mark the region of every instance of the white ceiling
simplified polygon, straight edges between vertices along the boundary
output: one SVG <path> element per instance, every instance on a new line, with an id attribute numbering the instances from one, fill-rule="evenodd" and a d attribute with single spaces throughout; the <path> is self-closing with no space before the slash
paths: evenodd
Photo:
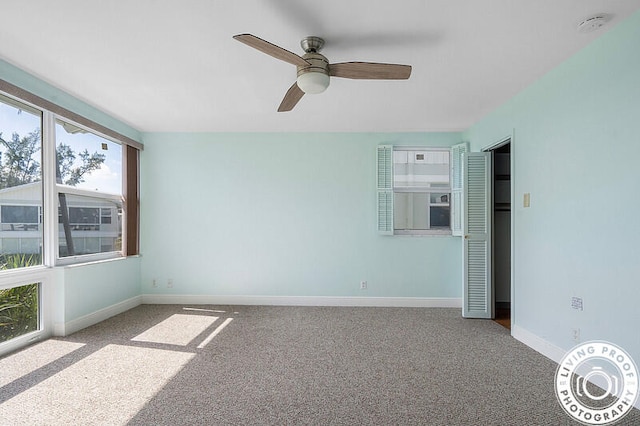
<path id="1" fill-rule="evenodd" d="M 640 0 L 405 0 L 401 1 L 365 0 L 191 0 L 187 1 L 167 0 L 29 0 L 3 2 L 0 29 L 0 57 L 141 131 L 205 131 L 258 132 L 356 131 L 363 132 L 464 130 L 639 8 Z M 320 95 L 306 95 L 292 112 L 279 113 L 275 110 L 295 78 L 295 67 L 266 55 L 232 39 L 238 33 L 251 33 L 301 55 L 299 40 L 308 34 L 326 38 L 323 53 L 331 62 L 364 61 L 412 64 L 413 74 L 408 81 L 369 81 L 332 78 L 330 89 Z M 576 30 L 577 24 L 587 16 L 602 12 L 612 15 L 609 26 L 585 35 Z"/>

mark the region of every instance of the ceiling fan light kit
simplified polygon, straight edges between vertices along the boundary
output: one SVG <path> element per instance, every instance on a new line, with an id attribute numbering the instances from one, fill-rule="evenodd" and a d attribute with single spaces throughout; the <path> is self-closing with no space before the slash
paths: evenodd
<path id="1" fill-rule="evenodd" d="M 318 94 L 324 92 L 328 87 L 330 83 L 330 79 L 328 73 L 319 72 L 313 71 L 303 71 L 302 73 L 298 72 L 297 83 L 298 87 L 306 94 Z"/>
<path id="2" fill-rule="evenodd" d="M 306 94 L 318 94 L 324 92 L 330 84 L 329 65 L 328 59 L 319 53 L 320 49 L 324 46 L 324 41 L 321 37 L 310 36 L 305 38 L 301 42 L 301 46 L 306 52 L 302 57 L 309 65 L 297 66 L 297 86 Z"/>
<path id="3" fill-rule="evenodd" d="M 327 58 L 319 53 L 324 45 L 324 41 L 321 37 L 311 36 L 306 37 L 300 42 L 301 46 L 306 53 L 302 56 L 298 55 L 260 38 L 250 34 L 237 34 L 234 39 L 271 56 L 297 66 L 297 79 L 286 93 L 279 107 L 278 112 L 290 111 L 306 93 L 315 94 L 324 92 L 330 84 L 330 77 L 335 77 L 355 79 L 402 80 L 410 78 L 412 69 L 410 65 L 361 62 L 349 62 L 330 64 Z"/>

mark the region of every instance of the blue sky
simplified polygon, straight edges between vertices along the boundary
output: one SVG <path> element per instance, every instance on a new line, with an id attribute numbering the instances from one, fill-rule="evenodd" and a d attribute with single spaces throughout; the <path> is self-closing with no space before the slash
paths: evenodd
<path id="1" fill-rule="evenodd" d="M 101 168 L 84 177 L 86 181 L 76 186 L 79 188 L 117 194 L 122 194 L 121 176 L 122 172 L 122 151 L 120 145 L 99 136 L 89 133 L 68 134 L 57 122 L 56 127 L 57 144 L 63 143 L 70 146 L 77 154 L 85 149 L 91 153 L 98 152 L 106 155 L 106 159 Z M 40 117 L 27 110 L 18 110 L 15 106 L 6 104 L 0 101 L 0 130 L 4 139 L 11 138 L 15 131 L 22 137 L 40 127 Z M 107 150 L 103 150 L 102 143 L 107 143 Z"/>

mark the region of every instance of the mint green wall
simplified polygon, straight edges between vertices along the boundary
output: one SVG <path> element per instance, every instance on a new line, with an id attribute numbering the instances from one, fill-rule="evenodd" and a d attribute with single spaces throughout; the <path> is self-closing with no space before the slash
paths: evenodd
<path id="1" fill-rule="evenodd" d="M 460 297 L 461 249 L 459 237 L 397 237 L 379 236 L 376 231 L 375 147 L 382 143 L 413 145 L 449 146 L 461 141 L 460 133 L 408 134 L 323 133 L 305 134 L 278 133 L 270 134 L 144 134 L 145 149 L 141 161 L 141 219 L 142 293 L 168 294 L 303 296 Z M 368 280 L 368 291 L 359 290 L 360 280 Z M 173 279 L 174 288 L 166 289 L 167 279 Z M 154 277 L 159 287 L 151 288 Z"/>
<path id="2" fill-rule="evenodd" d="M 640 320 L 638 305 L 640 274 L 640 223 L 638 219 L 640 208 L 640 48 L 640 11 L 555 69 L 467 131 L 474 152 L 515 132 L 512 159 L 515 171 L 512 181 L 515 185 L 515 324 L 563 349 L 573 347 L 571 328 L 580 328 L 582 340 L 603 339 L 622 345 L 640 362 L 640 341 L 637 330 Z M 584 311 L 571 310 L 571 296 L 583 297 Z M 531 193 L 531 208 L 522 208 L 522 199 L 525 192 Z"/>
<path id="3" fill-rule="evenodd" d="M 130 257 L 125 259 L 118 259 L 107 261 L 61 268 L 55 268 L 64 271 L 56 273 L 56 278 L 64 280 L 64 323 L 74 320 L 140 295 L 139 279 L 140 275 L 140 257 Z"/>

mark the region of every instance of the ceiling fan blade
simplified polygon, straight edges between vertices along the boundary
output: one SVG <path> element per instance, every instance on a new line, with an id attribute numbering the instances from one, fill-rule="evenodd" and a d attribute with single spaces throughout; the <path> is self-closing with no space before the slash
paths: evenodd
<path id="1" fill-rule="evenodd" d="M 355 79 L 373 79 L 396 80 L 407 79 L 411 76 L 412 67 L 407 65 L 361 62 L 344 62 L 344 63 L 329 64 L 330 75 L 336 77 Z"/>
<path id="2" fill-rule="evenodd" d="M 304 93 L 298 86 L 296 81 L 289 89 L 285 95 L 278 109 L 278 112 L 284 112 L 291 111 L 299 101 L 304 95 Z"/>
<path id="3" fill-rule="evenodd" d="M 250 34 L 240 34 L 233 36 L 233 38 L 245 44 L 271 56 L 297 66 L 306 66 L 310 65 L 308 62 L 298 55 L 271 43 Z"/>

